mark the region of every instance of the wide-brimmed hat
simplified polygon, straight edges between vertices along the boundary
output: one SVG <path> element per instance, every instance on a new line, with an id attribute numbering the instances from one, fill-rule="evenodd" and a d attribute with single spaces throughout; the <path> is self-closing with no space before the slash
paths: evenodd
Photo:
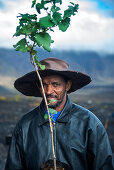
<path id="1" fill-rule="evenodd" d="M 91 82 L 91 80 L 90 76 L 84 73 L 76 71 L 70 70 L 69 69 L 69 64 L 64 61 L 57 58 L 49 58 L 42 60 L 39 62 L 43 65 L 45 65 L 45 70 L 41 70 L 39 67 L 39 72 L 41 77 L 43 77 L 51 75 L 59 75 L 65 77 L 67 79 L 72 81 L 72 83 L 71 87 L 68 92 L 69 93 L 73 92 L 83 87 Z M 27 96 L 30 96 L 41 97 L 41 95 L 39 87 L 39 79 L 37 75 L 36 71 L 32 71 L 19 78 L 15 81 L 14 86 L 18 91 Z"/>

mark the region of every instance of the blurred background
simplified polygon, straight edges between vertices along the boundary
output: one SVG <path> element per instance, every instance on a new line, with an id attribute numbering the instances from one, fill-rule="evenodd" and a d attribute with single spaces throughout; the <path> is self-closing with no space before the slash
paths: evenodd
<path id="1" fill-rule="evenodd" d="M 107 131 L 113 152 L 114 152 L 114 0 L 74 0 L 72 1 L 79 4 L 79 9 L 77 14 L 71 18 L 71 22 L 70 26 L 66 32 L 62 32 L 57 29 L 56 28 L 54 33 L 51 33 L 52 38 L 54 41 L 51 52 L 47 52 L 42 49 L 38 49 L 39 59 L 43 59 L 49 57 L 55 57 L 60 58 L 64 60 L 69 63 L 71 69 L 80 71 L 85 72 L 92 77 L 92 83 L 70 95 L 71 100 L 76 103 L 85 107 L 93 112 L 100 119 Z M 15 79 L 25 74 L 34 69 L 30 62 L 29 54 L 15 51 L 13 45 L 20 39 L 12 37 L 15 32 L 18 22 L 17 16 L 21 13 L 36 13 L 35 9 L 31 9 L 31 1 L 25 0 L 0 0 L 0 170 L 3 170 L 5 163 L 11 135 L 15 125 L 22 115 L 38 105 L 40 104 L 41 98 L 27 97 L 24 96 L 15 90 L 13 86 Z M 67 0 L 63 0 L 64 8 L 69 1 Z"/>

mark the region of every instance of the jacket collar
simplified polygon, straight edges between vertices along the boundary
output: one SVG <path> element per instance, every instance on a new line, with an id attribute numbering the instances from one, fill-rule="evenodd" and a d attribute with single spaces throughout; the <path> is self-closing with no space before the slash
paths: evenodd
<path id="1" fill-rule="evenodd" d="M 67 96 L 67 101 L 64 108 L 63 109 L 60 114 L 56 121 L 56 122 L 67 123 L 69 119 L 69 115 L 71 111 L 71 108 L 72 104 L 69 98 Z M 38 118 L 38 125 L 40 126 L 50 121 L 47 119 L 46 121 L 44 118 L 45 113 L 44 102 L 42 101 L 39 107 L 38 106 L 39 110 L 39 113 L 40 111 Z"/>

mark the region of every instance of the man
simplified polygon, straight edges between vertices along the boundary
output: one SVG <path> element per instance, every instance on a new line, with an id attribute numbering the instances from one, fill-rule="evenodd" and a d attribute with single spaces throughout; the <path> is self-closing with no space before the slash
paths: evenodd
<path id="1" fill-rule="evenodd" d="M 75 104 L 70 101 L 67 94 L 73 92 L 82 87 L 90 83 L 91 81 L 90 77 L 83 73 L 69 70 L 67 63 L 59 59 L 55 58 L 48 58 L 41 61 L 41 64 L 45 65 L 46 69 L 44 70 L 39 70 L 41 77 L 42 77 L 44 89 L 49 107 L 57 111 L 55 115 L 50 114 L 54 124 L 54 142 L 56 158 L 57 162 L 61 162 L 62 165 L 66 165 L 68 167 L 65 169 L 78 170 L 113 170 L 114 167 L 112 153 L 107 134 L 103 126 L 97 117 L 92 113 L 86 109 L 80 106 Z M 53 162 L 53 159 L 51 143 L 51 136 L 50 132 L 49 123 L 47 119 L 45 119 L 45 114 L 47 114 L 46 108 L 43 99 L 41 105 L 36 108 L 23 116 L 16 126 L 15 130 L 14 130 L 6 164 L 5 170 L 39 170 L 43 167 L 47 167 L 47 162 Z M 26 96 L 34 96 L 38 97 L 42 96 L 42 91 L 37 75 L 35 71 L 33 71 L 16 80 L 14 85 L 16 89 Z"/>

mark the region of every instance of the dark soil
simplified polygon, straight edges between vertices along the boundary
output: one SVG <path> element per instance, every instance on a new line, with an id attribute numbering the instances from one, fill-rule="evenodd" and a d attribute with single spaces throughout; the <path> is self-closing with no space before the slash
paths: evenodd
<path id="1" fill-rule="evenodd" d="M 41 99 L 31 98 L 26 98 L 22 96 L 0 96 L 0 170 L 3 170 L 6 160 L 8 148 L 9 147 L 8 142 L 9 139 L 8 136 L 11 136 L 13 129 L 14 129 L 15 125 L 22 115 L 38 105 L 40 104 Z M 105 127 L 107 131 L 113 152 L 114 152 L 114 88 L 96 88 L 92 89 L 86 88 L 88 89 L 83 89 L 76 92 L 71 95 L 70 96 L 71 100 L 76 103 L 80 105 L 85 107 L 94 113 L 101 121 Z"/>

